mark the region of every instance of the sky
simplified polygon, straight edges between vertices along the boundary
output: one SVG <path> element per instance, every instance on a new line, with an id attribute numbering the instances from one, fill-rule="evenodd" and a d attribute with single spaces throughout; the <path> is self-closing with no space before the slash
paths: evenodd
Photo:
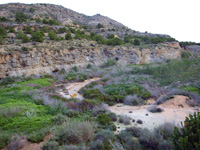
<path id="1" fill-rule="evenodd" d="M 91 16 L 97 14 L 97 13 L 106 16 L 115 20 L 134 30 L 142 32 L 146 31 L 151 33 L 166 34 L 171 36 L 180 41 L 191 41 L 200 43 L 200 0 L 97 0 L 55 0 L 57 1 L 43 0 L 26 0 L 1 0 L 0 4 L 16 2 L 25 3 L 48 3 L 60 5 L 73 10 L 80 13 Z"/>

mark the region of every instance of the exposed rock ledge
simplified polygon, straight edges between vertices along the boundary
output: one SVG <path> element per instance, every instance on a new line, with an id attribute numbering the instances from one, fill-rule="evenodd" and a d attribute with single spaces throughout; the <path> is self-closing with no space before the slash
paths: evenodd
<path id="1" fill-rule="evenodd" d="M 32 46 L 30 51 L 17 51 L 19 50 L 14 51 L 15 46 L 8 47 L 4 46 L 0 47 L 0 77 L 11 76 L 28 76 L 34 74 L 43 74 L 50 73 L 55 70 L 63 69 L 68 70 L 72 68 L 73 66 L 84 67 L 89 64 L 100 65 L 110 58 L 117 60 L 119 64 L 127 65 L 128 64 L 136 64 L 155 63 L 164 61 L 168 59 L 180 58 L 182 49 L 180 47 L 178 43 L 170 43 L 157 45 L 153 47 L 147 48 L 139 48 L 128 46 L 119 46 L 115 47 L 103 46 L 87 46 L 75 47 L 71 51 L 69 47 L 65 46 L 59 49 L 55 49 L 56 46 L 52 48 L 51 45 L 49 48 L 49 43 L 44 43 L 41 47 L 38 45 L 34 47 Z M 7 50 L 7 49 L 12 50 L 12 52 Z"/>

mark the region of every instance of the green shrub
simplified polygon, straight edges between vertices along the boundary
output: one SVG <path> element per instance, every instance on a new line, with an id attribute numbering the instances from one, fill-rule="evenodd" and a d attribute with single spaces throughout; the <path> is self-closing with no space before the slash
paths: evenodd
<path id="1" fill-rule="evenodd" d="M 112 149 L 112 146 L 109 141 L 111 141 L 111 142 L 116 140 L 116 138 L 113 131 L 107 130 L 103 130 L 99 132 L 96 134 L 95 140 L 96 139 L 97 140 L 101 140 L 103 143 L 103 150 L 106 149 L 104 150 L 108 150 Z"/>
<path id="2" fill-rule="evenodd" d="M 97 122 L 102 125 L 106 126 L 110 124 L 111 122 L 111 118 L 106 114 L 99 114 L 97 117 Z"/>
<path id="3" fill-rule="evenodd" d="M 72 110 L 68 110 L 65 114 L 66 114 L 66 116 L 71 118 L 72 117 L 78 117 L 79 116 L 79 112 L 77 111 Z"/>
<path id="4" fill-rule="evenodd" d="M 14 27 L 10 26 L 9 29 L 10 34 L 11 33 L 15 33 L 15 31 Z"/>
<path id="5" fill-rule="evenodd" d="M 109 113 L 108 115 L 111 119 L 113 121 L 117 121 L 117 115 L 114 113 Z"/>
<path id="6" fill-rule="evenodd" d="M 53 124 L 55 125 L 59 125 L 65 122 L 66 121 L 66 117 L 65 116 L 61 114 L 58 114 L 52 118 Z"/>
<path id="7" fill-rule="evenodd" d="M 42 150 L 58 150 L 59 145 L 58 142 L 54 141 L 49 141 L 45 143 L 44 143 L 42 147 Z"/>
<path id="8" fill-rule="evenodd" d="M 55 40 L 57 37 L 56 33 L 51 31 L 52 32 L 49 32 L 48 36 L 50 39 L 51 40 Z"/>
<path id="9" fill-rule="evenodd" d="M 38 31 L 33 33 L 32 34 L 32 38 L 31 39 L 36 42 L 43 42 L 44 40 L 44 33 L 42 31 Z"/>
<path id="10" fill-rule="evenodd" d="M 33 32 L 30 26 L 29 26 L 25 28 L 25 33 L 27 34 L 31 34 Z"/>
<path id="11" fill-rule="evenodd" d="M 92 150 L 103 150 L 103 142 L 100 140 L 95 140 L 97 141 L 93 141 L 89 143 L 89 149 Z"/>
<path id="12" fill-rule="evenodd" d="M 72 70 L 76 72 L 78 72 L 79 68 L 77 66 L 73 66 L 75 67 L 72 67 Z"/>
<path id="13" fill-rule="evenodd" d="M 1 27 L 0 28 L 0 36 L 5 37 L 7 36 L 7 32 L 5 28 Z"/>
<path id="14" fill-rule="evenodd" d="M 22 43 L 28 43 L 30 40 L 28 36 L 26 35 L 25 34 L 22 38 Z"/>
<path id="15" fill-rule="evenodd" d="M 34 132 L 30 134 L 29 134 L 27 138 L 27 140 L 33 143 L 38 143 L 44 140 L 45 136 L 45 133 L 43 132 Z"/>
<path id="16" fill-rule="evenodd" d="M 181 57 L 184 58 L 189 58 L 191 55 L 191 53 L 187 51 L 183 51 L 181 54 Z"/>
<path id="17" fill-rule="evenodd" d="M 139 39 L 135 39 L 134 41 L 134 45 L 139 46 L 141 43 Z"/>
<path id="18" fill-rule="evenodd" d="M 7 133 L 0 133 L 0 148 L 4 148 L 10 141 L 11 139 L 11 135 Z"/>
<path id="19" fill-rule="evenodd" d="M 28 48 L 23 46 L 22 49 L 24 51 L 28 51 Z"/>
<path id="20" fill-rule="evenodd" d="M 98 89 L 87 89 L 89 90 L 85 90 L 83 96 L 84 97 L 90 99 L 96 99 L 97 100 L 106 102 L 107 100 L 107 98 L 102 94 L 101 93 Z"/>
<path id="21" fill-rule="evenodd" d="M 5 17 L 0 17 L 0 22 L 4 22 L 9 20 Z"/>
<path id="22" fill-rule="evenodd" d="M 195 112 L 192 116 L 190 113 L 190 116 L 186 118 L 184 122 L 184 127 L 182 123 L 182 127 L 180 129 L 176 127 L 175 126 L 174 133 L 172 135 L 171 139 L 173 144 L 173 149 L 178 150 L 193 149 L 195 150 L 200 149 L 200 116 L 200 112 Z"/>
<path id="23" fill-rule="evenodd" d="M 107 43 L 105 44 L 114 46 L 118 45 L 122 45 L 123 43 L 123 41 L 119 38 L 112 38 L 114 39 L 110 39 L 105 42 Z"/>
<path id="24" fill-rule="evenodd" d="M 0 37 L 0 45 L 6 44 L 5 43 L 4 39 L 1 35 Z"/>
<path id="25" fill-rule="evenodd" d="M 102 35 L 97 35 L 93 36 L 93 38 L 96 42 L 97 41 L 98 44 L 105 44 L 106 42 L 106 41 Z"/>
<path id="26" fill-rule="evenodd" d="M 64 33 L 68 30 L 64 27 L 63 28 L 59 28 L 58 31 L 58 33 Z"/>
<path id="27" fill-rule="evenodd" d="M 47 27 L 45 26 L 44 25 L 41 29 L 41 31 L 45 32 L 43 33 L 48 33 L 49 31 Z"/>
<path id="28" fill-rule="evenodd" d="M 58 140 L 60 144 L 66 144 L 64 143 L 71 144 L 76 144 L 84 142 L 87 142 L 93 139 L 94 134 L 94 130 L 93 125 L 89 122 L 83 121 L 85 122 L 75 121 L 72 121 L 65 123 L 61 128 L 57 130 L 55 136 L 57 140 Z"/>
<path id="29" fill-rule="evenodd" d="M 19 23 L 26 22 L 28 17 L 28 16 L 22 12 L 17 12 L 19 13 L 16 13 L 15 17 L 15 21 Z"/>
<path id="30" fill-rule="evenodd" d="M 92 65 L 90 64 L 88 64 L 87 67 L 88 69 L 92 69 Z"/>
<path id="31" fill-rule="evenodd" d="M 102 24 L 98 23 L 96 27 L 99 28 L 99 29 L 104 27 Z"/>
<path id="32" fill-rule="evenodd" d="M 141 128 L 133 126 L 133 127 L 126 128 L 126 131 L 132 135 L 133 136 L 138 138 L 140 136 Z"/>
<path id="33" fill-rule="evenodd" d="M 109 39 L 113 39 L 114 38 L 114 34 L 108 34 L 107 38 Z"/>
<path id="34" fill-rule="evenodd" d="M 69 32 L 65 35 L 65 39 L 68 40 L 72 40 L 71 32 L 70 34 Z"/>
<path id="35" fill-rule="evenodd" d="M 117 62 L 116 61 L 112 59 L 108 59 L 107 62 L 104 63 L 100 66 L 104 68 L 107 67 L 113 66 L 117 64 Z"/>
<path id="36" fill-rule="evenodd" d="M 141 130 L 140 134 L 139 141 L 143 148 L 144 149 L 154 150 L 158 150 L 159 143 L 163 140 L 162 139 L 159 133 L 153 132 L 148 131 L 150 130 L 144 129 L 142 130 Z"/>
<path id="37" fill-rule="evenodd" d="M 22 39 L 25 35 L 23 31 L 20 30 L 17 34 L 16 36 L 18 39 Z"/>

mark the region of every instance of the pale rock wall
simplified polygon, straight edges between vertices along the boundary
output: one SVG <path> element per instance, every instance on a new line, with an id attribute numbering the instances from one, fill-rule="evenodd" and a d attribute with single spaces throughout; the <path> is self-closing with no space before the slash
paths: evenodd
<path id="1" fill-rule="evenodd" d="M 179 44 L 175 43 L 173 44 L 167 44 L 160 46 L 159 45 L 153 48 L 145 48 L 141 49 L 132 47 L 120 46 L 114 47 L 83 49 L 78 49 L 71 50 L 67 49 L 57 50 L 50 50 L 47 48 L 43 48 L 39 50 L 34 49 L 28 52 L 23 52 L 15 51 L 11 53 L 4 52 L 0 54 L 0 77 L 13 76 L 28 76 L 34 74 L 43 74 L 50 73 L 55 70 L 60 69 L 70 70 L 74 66 L 82 67 L 86 67 L 90 63 L 98 66 L 105 62 L 108 59 L 116 59 L 119 65 L 136 64 L 156 63 L 164 61 L 168 59 L 180 58 L 182 49 L 180 48 Z"/>

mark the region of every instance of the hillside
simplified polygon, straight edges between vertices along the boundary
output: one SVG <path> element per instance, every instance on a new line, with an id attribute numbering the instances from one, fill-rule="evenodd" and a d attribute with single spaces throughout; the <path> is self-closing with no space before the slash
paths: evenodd
<path id="1" fill-rule="evenodd" d="M 101 32 L 101 29 L 96 29 L 97 24 L 101 24 L 104 26 L 103 28 L 106 32 L 109 28 L 111 31 L 116 30 L 117 30 L 122 32 L 120 36 L 122 37 L 127 33 L 133 35 L 143 35 L 155 37 L 159 36 L 164 37 L 171 37 L 168 35 L 154 34 L 146 33 L 142 33 L 132 30 L 129 29 L 124 25 L 116 21 L 104 16 L 97 14 L 93 16 L 87 16 L 83 14 L 78 13 L 70 9 L 66 8 L 62 6 L 49 4 L 29 4 L 13 3 L 9 3 L 11 4 L 6 4 L 0 5 L 0 16 L 8 18 L 10 20 L 15 20 L 15 17 L 14 17 L 17 12 L 22 12 L 28 15 L 29 18 L 40 18 L 41 20 L 46 18 L 50 19 L 54 19 L 58 21 L 61 25 L 72 25 L 73 23 L 77 23 L 83 26 L 85 25 L 89 27 L 90 31 L 99 32 Z"/>
<path id="2" fill-rule="evenodd" d="M 61 6 L 49 4 L 28 4 L 12 3 L 0 5 L 0 150 L 7 150 L 175 150 L 190 149 L 199 150 L 200 120 L 200 44 L 191 42 L 180 42 L 167 35 L 144 33 L 132 30 L 120 23 L 107 17 L 97 14 L 93 16 L 87 16 Z"/>

